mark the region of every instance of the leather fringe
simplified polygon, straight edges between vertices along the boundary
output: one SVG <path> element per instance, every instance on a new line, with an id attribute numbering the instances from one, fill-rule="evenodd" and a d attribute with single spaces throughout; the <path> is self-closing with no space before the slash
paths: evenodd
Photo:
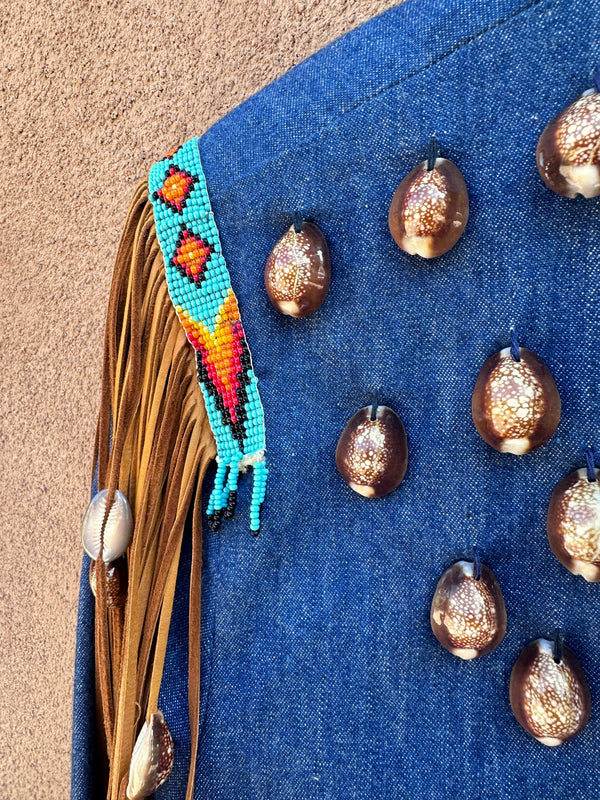
<path id="1" fill-rule="evenodd" d="M 99 772 L 107 775 L 106 800 L 124 800 L 132 750 L 141 725 L 157 708 L 184 528 L 190 505 L 194 501 L 189 623 L 188 699 L 191 734 L 191 759 L 186 800 L 192 799 L 199 729 L 200 683 L 200 606 L 202 556 L 201 487 L 207 466 L 217 453 L 196 374 L 195 357 L 170 301 L 146 181 L 138 187 L 130 207 L 118 251 L 109 300 L 104 346 L 101 400 L 94 451 L 94 472 L 98 477 L 98 490 L 108 488 L 107 515 L 117 488 L 128 498 L 134 517 L 134 535 L 128 551 L 128 592 L 125 610 L 107 608 L 104 563 L 98 558 L 95 616 L 96 670 L 96 710 L 102 761 Z"/>

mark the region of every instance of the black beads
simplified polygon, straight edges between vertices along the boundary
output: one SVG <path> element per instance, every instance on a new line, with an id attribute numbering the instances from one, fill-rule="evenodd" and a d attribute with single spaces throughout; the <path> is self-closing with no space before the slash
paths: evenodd
<path id="1" fill-rule="evenodd" d="M 326 240 L 321 231 L 315 224 L 300 220 L 291 226 L 275 245 L 267 260 L 264 276 L 266 290 L 271 302 L 281 313 L 294 317 L 305 317 L 315 312 L 322 304 L 329 290 L 331 274 L 329 252 Z"/>
<path id="2" fill-rule="evenodd" d="M 507 617 L 503 596 L 496 577 L 487 566 L 467 561 L 459 561 L 445 571 L 438 582 L 432 602 L 430 616 L 431 629 L 442 646 L 454 655 L 466 660 L 487 654 L 496 648 L 503 638 L 507 627 Z"/>
<path id="3" fill-rule="evenodd" d="M 472 398 L 472 415 L 477 431 L 486 442 L 499 451 L 522 455 L 540 446 L 552 436 L 560 420 L 561 406 L 560 397 L 551 373 L 539 357 L 525 348 L 518 348 L 518 354 L 512 348 L 506 348 L 487 359 L 478 375 Z"/>
<path id="4" fill-rule="evenodd" d="M 598 481 L 600 470 L 592 470 L 594 480 L 589 480 L 590 476 L 586 467 L 571 473 L 558 483 L 551 497 L 547 517 L 547 533 L 550 546 L 557 559 L 572 573 L 583 576 L 588 582 L 600 582 L 600 485 Z"/>
<path id="5" fill-rule="evenodd" d="M 577 735 L 587 724 L 591 711 L 591 699 L 586 677 L 574 653 L 559 640 L 555 641 L 540 638 L 526 646 L 521 652 L 512 670 L 510 681 L 510 704 L 517 720 L 526 731 L 543 744 L 550 746 L 560 745 Z"/>
<path id="6" fill-rule="evenodd" d="M 550 121 L 542 133 L 538 142 L 536 154 L 538 169 L 542 178 L 548 187 L 559 194 L 573 199 L 579 193 L 588 199 L 600 195 L 600 93 L 592 88 Z"/>
<path id="7" fill-rule="evenodd" d="M 408 452 L 406 434 L 403 423 L 393 410 L 385 406 L 372 405 L 361 409 L 349 420 L 338 442 L 335 456 L 337 468 L 344 479 L 353 490 L 365 497 L 381 497 L 393 491 L 403 480 L 407 468 Z"/>
<path id="8" fill-rule="evenodd" d="M 469 203 L 466 185 L 461 172 L 453 162 L 436 156 L 434 147 L 430 158 L 411 171 L 402 181 L 393 196 L 388 215 L 389 229 L 398 246 L 406 252 L 428 258 L 439 256 L 450 250 L 460 238 L 468 221 Z"/>

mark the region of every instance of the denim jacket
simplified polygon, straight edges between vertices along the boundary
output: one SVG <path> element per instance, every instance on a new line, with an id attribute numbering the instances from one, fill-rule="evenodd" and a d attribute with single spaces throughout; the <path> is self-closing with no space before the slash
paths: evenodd
<path id="1" fill-rule="evenodd" d="M 569 472 L 582 465 L 586 444 L 600 444 L 600 374 L 598 306 L 600 299 L 600 198 L 568 200 L 553 193 L 541 182 L 535 163 L 536 142 L 547 121 L 589 87 L 591 73 L 600 60 L 600 0 L 408 0 L 326 47 L 229 113 L 201 136 L 200 149 L 213 209 L 254 362 L 265 413 L 269 478 L 260 537 L 250 537 L 244 510 L 214 534 L 205 527 L 202 597 L 202 697 L 196 791 L 197 800 L 475 800 L 556 800 L 600 797 L 600 587 L 568 573 L 548 549 L 545 514 L 553 487 Z M 550 442 L 525 457 L 496 452 L 481 440 L 471 420 L 470 395 L 484 359 L 508 344 L 512 325 L 521 344 L 539 354 L 553 374 L 564 404 L 560 425 Z M 559 626 L 586 671 L 592 695 L 592 720 L 580 736 L 558 748 L 546 748 L 525 733 L 511 713 L 508 694 L 509 673 L 523 645 Z M 388 206 L 399 181 L 425 157 L 429 138 L 435 131 L 443 154 L 462 169 L 470 196 L 470 218 L 462 239 L 447 255 L 428 261 L 402 253 L 389 234 Z M 469 554 L 474 543 L 501 583 L 508 614 L 508 633 L 496 652 L 465 663 L 441 648 L 429 627 L 429 608 L 437 580 L 450 563 Z M 403 485 L 383 499 L 366 500 L 346 486 L 335 467 L 335 444 L 349 417 L 375 397 L 401 415 L 408 434 L 409 466 Z M 300 320 L 282 316 L 269 303 L 263 283 L 264 261 L 297 210 L 320 227 L 329 243 L 333 278 L 327 300 L 314 315 Z M 187 593 L 189 542 L 185 540 L 160 702 L 175 738 L 174 773 L 156 795 L 161 800 L 183 797 L 190 749 L 187 702 Z M 75 683 L 72 799 L 93 798 L 93 606 L 85 563 L 82 575 Z M 239 508 L 249 506 L 242 480 Z"/>

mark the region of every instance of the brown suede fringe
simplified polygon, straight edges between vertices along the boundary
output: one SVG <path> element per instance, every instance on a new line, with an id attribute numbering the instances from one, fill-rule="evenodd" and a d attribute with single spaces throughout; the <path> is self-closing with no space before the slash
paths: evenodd
<path id="1" fill-rule="evenodd" d="M 134 517 L 134 535 L 127 553 L 128 591 L 125 609 L 107 607 L 106 570 L 101 557 L 97 563 L 95 622 L 96 707 L 100 765 L 99 774 L 104 776 L 106 800 L 125 800 L 130 759 L 140 727 L 157 708 L 184 529 L 190 505 L 194 503 L 192 534 L 192 557 L 189 602 L 189 632 L 188 699 L 191 734 L 191 759 L 186 800 L 192 800 L 199 729 L 200 683 L 200 610 L 202 553 L 201 488 L 207 466 L 217 453 L 196 374 L 195 354 L 171 304 L 146 181 L 137 190 L 129 210 L 116 261 L 110 295 L 105 334 L 101 402 L 96 434 L 94 464 L 99 489 L 108 489 L 106 521 L 117 488 L 128 498 Z"/>

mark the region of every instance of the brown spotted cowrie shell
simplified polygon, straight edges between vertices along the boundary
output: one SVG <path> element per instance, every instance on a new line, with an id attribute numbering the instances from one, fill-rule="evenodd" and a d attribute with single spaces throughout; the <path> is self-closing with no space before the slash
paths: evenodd
<path id="1" fill-rule="evenodd" d="M 432 169 L 428 169 L 428 161 L 424 161 L 403 179 L 392 198 L 388 218 L 390 232 L 400 248 L 410 254 L 430 258 L 439 256 L 450 250 L 460 238 L 468 221 L 469 203 L 466 185 L 461 172 L 453 162 L 443 158 L 436 158 Z"/>
<path id="2" fill-rule="evenodd" d="M 472 415 L 477 431 L 486 442 L 497 450 L 518 455 L 524 454 L 540 446 L 552 436 L 560 420 L 561 402 L 555 382 L 549 370 L 539 357 L 526 348 L 519 348 L 520 361 L 512 359 L 511 348 L 506 348 L 487 359 L 478 375 L 472 398 Z"/>
<path id="3" fill-rule="evenodd" d="M 128 574 L 126 558 L 122 556 L 114 561 L 105 564 L 106 576 L 106 601 L 108 607 L 120 607 L 124 606 L 127 598 Z M 90 587 L 94 596 L 96 596 L 97 584 L 97 561 L 92 560 L 90 563 L 89 576 Z"/>
<path id="4" fill-rule="evenodd" d="M 324 235 L 315 224 L 304 221 L 292 225 L 278 241 L 271 252 L 266 263 L 264 276 L 267 293 L 271 302 L 281 313 L 295 317 L 305 317 L 316 311 L 322 304 L 329 290 L 331 274 L 329 250 Z"/>
<path id="5" fill-rule="evenodd" d="M 550 501 L 547 518 L 547 533 L 550 546 L 557 559 L 573 574 L 582 576 L 589 582 L 600 582 L 600 483 L 600 470 L 595 470 L 596 480 L 589 481 L 586 468 L 582 468 L 571 473 L 556 485 Z"/>
<path id="6" fill-rule="evenodd" d="M 361 409 L 349 420 L 339 439 L 335 455 L 337 468 L 344 479 L 354 491 L 368 498 L 384 496 L 396 489 L 403 479 L 407 470 L 408 452 L 406 433 L 403 423 L 393 410 L 385 406 L 371 405 Z"/>
<path id="7" fill-rule="evenodd" d="M 174 763 L 174 746 L 171 734 L 162 712 L 158 710 L 151 714 L 142 727 L 135 744 L 130 764 L 127 797 L 131 800 L 136 800 L 150 796 L 166 781 L 170 774 Z"/>
<path id="8" fill-rule="evenodd" d="M 547 639 L 541 638 L 526 646 L 521 652 L 512 670 L 510 681 L 510 703 L 516 718 L 523 728 L 536 739 L 547 746 L 560 745 L 577 735 L 587 724 L 591 711 L 591 699 L 586 677 L 576 657 L 570 649 L 563 645 L 559 661 L 555 661 L 555 643 Z"/>
<path id="9" fill-rule="evenodd" d="M 537 147 L 536 156 L 539 172 L 547 186 L 559 194 L 573 199 L 579 193 L 588 199 L 600 195 L 600 92 L 590 89 L 548 123 L 541 135 Z"/>
<path id="10" fill-rule="evenodd" d="M 459 561 L 445 571 L 438 582 L 432 602 L 430 616 L 431 627 L 435 636 L 442 646 L 454 655 L 466 660 L 487 654 L 496 648 L 506 634 L 507 618 L 503 596 L 498 582 L 493 572 L 486 565 L 481 565 L 480 578 L 476 576 L 474 562 Z"/>

